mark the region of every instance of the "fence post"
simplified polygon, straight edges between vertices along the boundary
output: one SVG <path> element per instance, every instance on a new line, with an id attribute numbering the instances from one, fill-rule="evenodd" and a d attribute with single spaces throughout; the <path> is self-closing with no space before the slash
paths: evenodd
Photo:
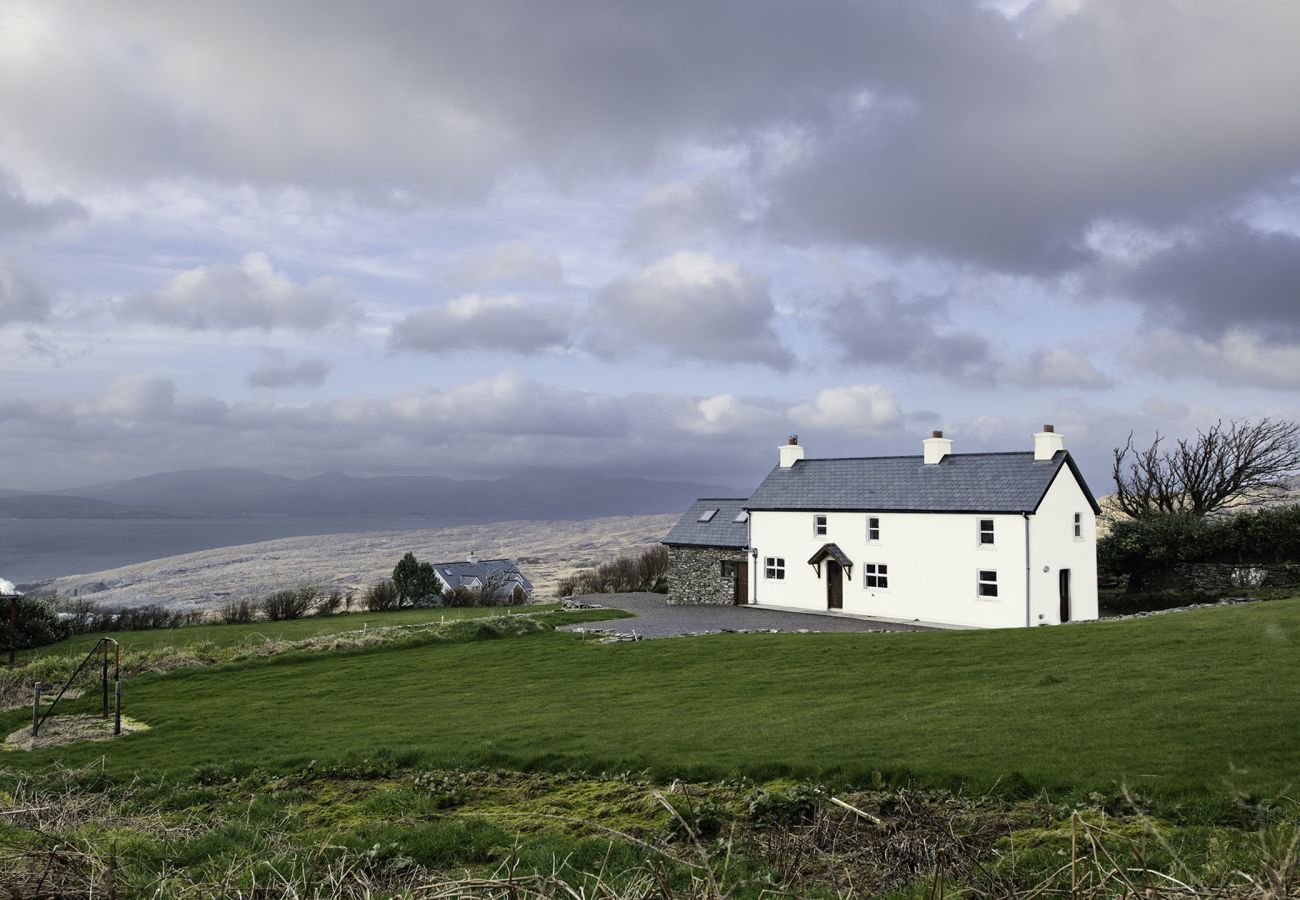
<path id="1" fill-rule="evenodd" d="M 42 685 L 40 681 L 35 681 L 33 688 L 33 719 L 31 733 L 32 738 L 38 737 L 38 732 L 40 716 L 40 701 Z"/>
<path id="2" fill-rule="evenodd" d="M 115 716 L 114 735 L 121 735 L 122 706 L 122 690 L 120 679 L 115 682 Z"/>
<path id="3" fill-rule="evenodd" d="M 101 669 L 102 691 L 102 705 L 101 718 L 107 718 L 109 711 L 109 690 L 108 667 L 108 643 L 102 643 L 103 655 Z"/>

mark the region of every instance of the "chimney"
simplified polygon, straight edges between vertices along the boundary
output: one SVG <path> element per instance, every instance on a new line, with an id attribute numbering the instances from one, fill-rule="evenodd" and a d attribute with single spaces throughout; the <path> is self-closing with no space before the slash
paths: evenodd
<path id="1" fill-rule="evenodd" d="M 476 549 L 472 549 L 469 554 L 467 558 L 467 563 L 477 563 L 479 560 Z"/>
<path id="2" fill-rule="evenodd" d="M 924 463 L 928 465 L 938 464 L 943 458 L 951 452 L 952 440 L 944 438 L 942 431 L 934 430 L 930 438 L 923 440 L 923 447 Z"/>
<path id="3" fill-rule="evenodd" d="M 787 445 L 782 445 L 779 449 L 779 464 L 781 468 L 789 468 L 793 466 L 795 462 L 804 459 L 804 448 L 798 444 L 798 435 L 790 435 Z"/>
<path id="4" fill-rule="evenodd" d="M 1045 424 L 1041 432 L 1034 434 L 1034 457 L 1035 461 L 1049 460 L 1053 458 L 1056 452 L 1065 450 L 1063 436 L 1055 432 L 1053 424 Z"/>

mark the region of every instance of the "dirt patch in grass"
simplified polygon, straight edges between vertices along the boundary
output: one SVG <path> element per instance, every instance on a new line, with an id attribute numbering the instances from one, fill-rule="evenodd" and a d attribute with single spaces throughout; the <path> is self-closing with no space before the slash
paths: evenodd
<path id="1" fill-rule="evenodd" d="M 4 749 L 8 751 L 19 750 L 28 751 L 48 748 L 86 741 L 101 741 L 113 738 L 114 722 L 112 717 L 104 718 L 87 714 L 70 715 L 49 717 L 41 726 L 38 737 L 32 738 L 30 723 L 4 738 Z M 149 726 L 137 720 L 122 716 L 122 735 L 148 730 Z"/>

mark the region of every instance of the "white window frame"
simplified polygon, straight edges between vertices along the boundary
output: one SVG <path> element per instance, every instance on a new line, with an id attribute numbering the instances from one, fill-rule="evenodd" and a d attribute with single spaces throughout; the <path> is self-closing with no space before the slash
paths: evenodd
<path id="1" fill-rule="evenodd" d="M 868 590 L 883 591 L 889 590 L 889 579 L 888 564 L 880 563 L 863 563 L 864 588 Z M 871 579 L 876 579 L 876 584 L 871 584 Z"/>
<path id="2" fill-rule="evenodd" d="M 870 543 L 878 543 L 881 539 L 881 534 L 880 517 L 874 516 L 868 516 L 866 519 L 866 540 Z M 876 526 L 871 525 L 874 521 Z M 873 537 L 873 530 L 875 533 Z"/>
<path id="3" fill-rule="evenodd" d="M 785 580 L 785 559 L 780 557 L 765 557 L 764 566 L 764 574 L 765 580 Z"/>
<path id="4" fill-rule="evenodd" d="M 999 586 L 997 570 L 977 569 L 976 586 L 976 598 L 980 600 L 999 600 Z M 986 593 L 984 588 L 990 585 L 993 589 L 993 593 Z M 984 576 L 991 575 L 991 579 Z"/>
<path id="5" fill-rule="evenodd" d="M 990 518 L 977 519 L 977 547 L 996 547 L 996 524 L 994 519 Z M 986 531 L 983 526 L 987 522 L 990 527 Z M 985 541 L 984 536 L 987 532 L 989 540 Z"/>
<path id="6" fill-rule="evenodd" d="M 815 537 L 827 536 L 829 531 L 829 518 L 827 514 L 814 514 L 813 519 L 813 533 Z"/>
<path id="7" fill-rule="evenodd" d="M 1073 516 L 1073 535 L 1075 540 L 1079 541 L 1083 540 L 1082 525 L 1082 512 L 1075 512 Z"/>

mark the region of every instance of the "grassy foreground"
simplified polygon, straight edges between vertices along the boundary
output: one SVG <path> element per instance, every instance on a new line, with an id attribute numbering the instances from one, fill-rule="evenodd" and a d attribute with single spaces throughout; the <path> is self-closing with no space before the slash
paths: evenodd
<path id="1" fill-rule="evenodd" d="M 391 648 L 348 654 L 297 655 L 140 677 L 127 685 L 127 710 L 152 730 L 106 744 L 86 744 L 5 757 L 16 765 L 79 764 L 103 757 L 107 770 L 120 773 L 208 767 L 280 769 L 389 752 L 414 763 L 452 767 L 497 763 L 522 768 L 642 771 L 697 777 L 796 775 L 861 781 L 910 773 L 931 784 L 1017 784 L 1079 790 L 1123 783 L 1157 794 L 1279 793 L 1293 787 L 1300 765 L 1300 670 L 1300 600 L 1287 600 L 1132 620 L 1036 630 L 915 634 L 727 635 L 606 646 L 555 632 L 501 640 Z M 7 732 L 20 727 L 24 713 L 11 711 L 0 722 Z"/>

